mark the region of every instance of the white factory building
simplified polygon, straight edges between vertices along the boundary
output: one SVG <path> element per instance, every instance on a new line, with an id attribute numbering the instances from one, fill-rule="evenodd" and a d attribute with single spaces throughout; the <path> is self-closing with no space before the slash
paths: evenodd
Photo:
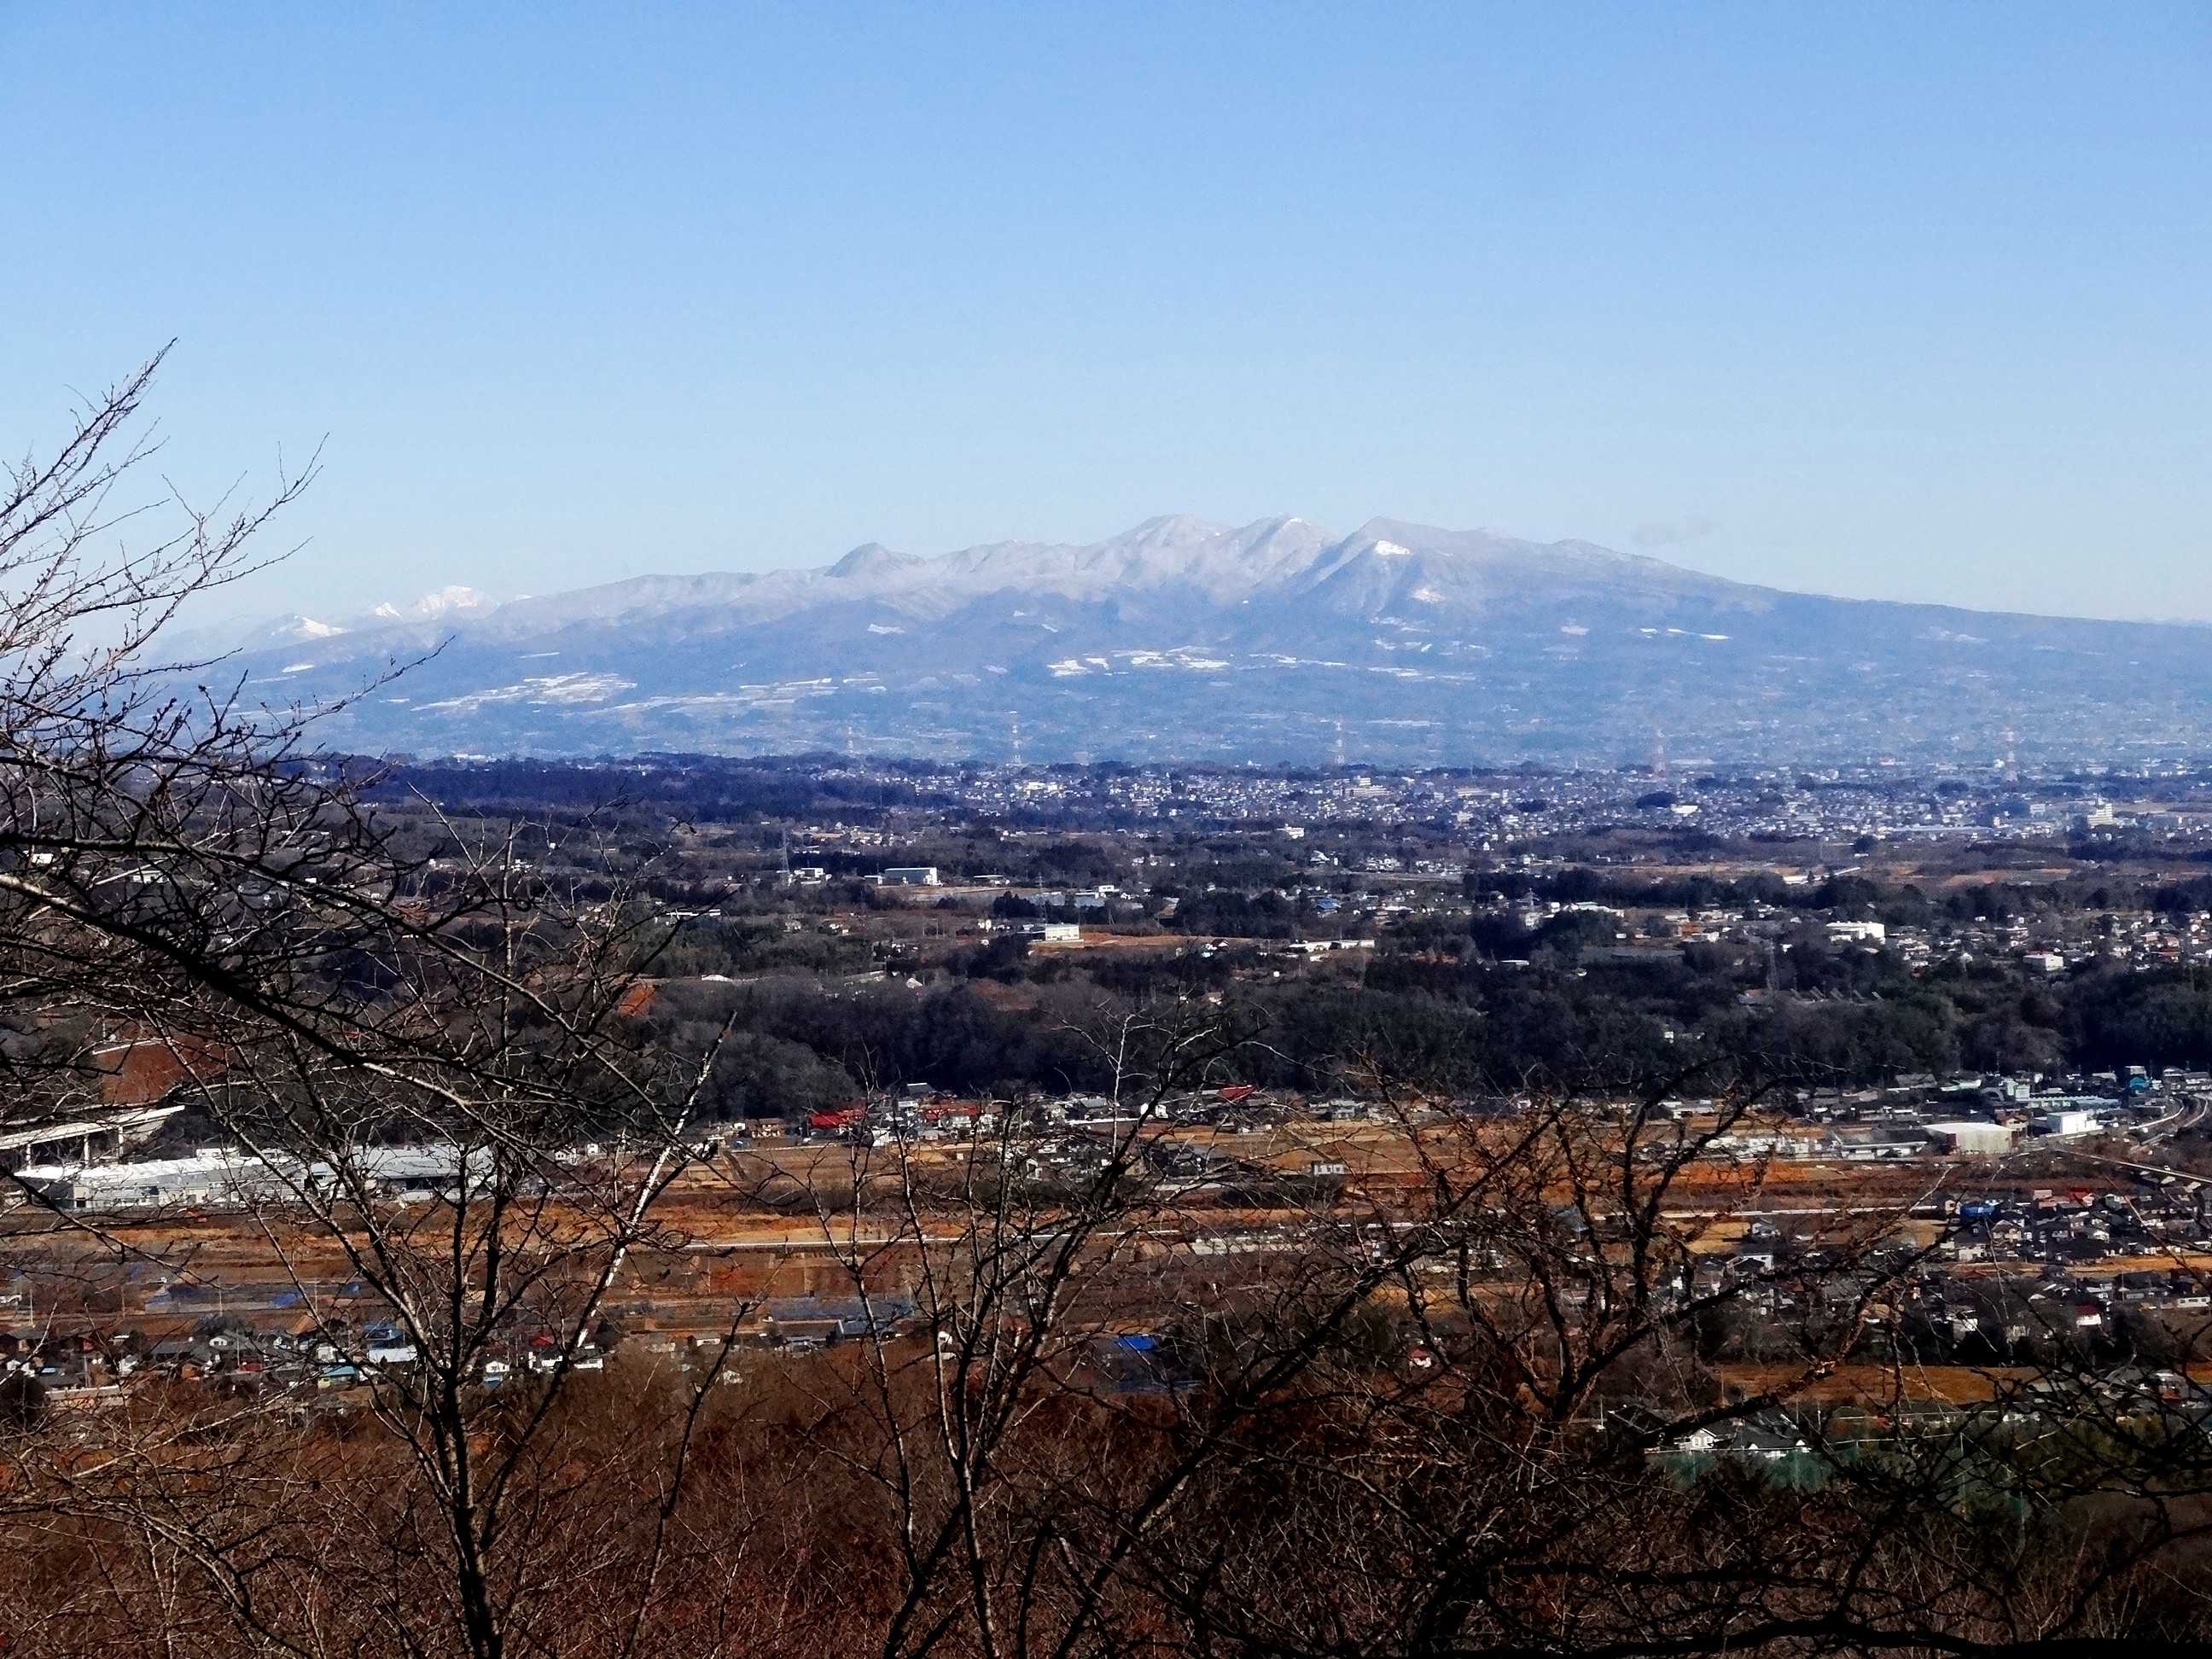
<path id="1" fill-rule="evenodd" d="M 233 1148 L 206 1148 L 185 1157 L 131 1163 L 33 1165 L 17 1171 L 17 1180 L 50 1204 L 64 1209 L 100 1211 L 133 1208 L 234 1206 L 287 1201 L 295 1196 L 301 1182 L 326 1193 L 337 1186 L 331 1164 L 306 1164 L 280 1153 L 264 1158 Z M 426 1199 L 453 1189 L 462 1169 L 462 1153 L 451 1145 L 362 1147 L 351 1163 L 360 1179 L 378 1196 L 402 1200 Z M 468 1158 L 471 1169 L 482 1172 L 485 1155 L 480 1150 Z"/>

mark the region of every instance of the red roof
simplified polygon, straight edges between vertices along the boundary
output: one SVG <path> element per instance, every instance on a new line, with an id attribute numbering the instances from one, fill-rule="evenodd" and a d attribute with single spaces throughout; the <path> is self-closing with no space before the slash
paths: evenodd
<path id="1" fill-rule="evenodd" d="M 641 980 L 625 988 L 618 1000 L 615 1011 L 618 1018 L 631 1018 L 641 1017 L 650 1010 L 657 998 L 659 988 L 658 981 Z"/>
<path id="2" fill-rule="evenodd" d="M 184 1083 L 209 1081 L 224 1070 L 222 1055 L 211 1046 L 181 1037 L 168 1040 L 150 1038 L 125 1041 L 95 1052 L 92 1063 L 101 1074 L 100 1087 L 103 1103 L 112 1106 L 134 1106 L 153 1103 Z"/>

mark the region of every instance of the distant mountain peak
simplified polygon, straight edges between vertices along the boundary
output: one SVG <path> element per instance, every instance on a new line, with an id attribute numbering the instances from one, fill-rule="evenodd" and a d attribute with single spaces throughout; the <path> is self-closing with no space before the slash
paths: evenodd
<path id="1" fill-rule="evenodd" d="M 833 578 L 846 579 L 878 575 L 909 569 L 927 562 L 918 557 L 896 551 L 872 540 L 850 550 L 829 568 L 827 574 Z"/>
<path id="2" fill-rule="evenodd" d="M 1228 527 L 1188 514 L 1176 514 L 1150 518 L 1109 540 L 1104 544 L 1114 547 L 1149 548 L 1200 544 L 1231 533 Z"/>
<path id="3" fill-rule="evenodd" d="M 370 613 L 373 617 L 387 621 L 429 620 L 456 613 L 485 610 L 493 607 L 496 602 L 473 587 L 459 585 L 449 585 L 422 596 L 403 608 L 386 601 L 376 605 Z"/>

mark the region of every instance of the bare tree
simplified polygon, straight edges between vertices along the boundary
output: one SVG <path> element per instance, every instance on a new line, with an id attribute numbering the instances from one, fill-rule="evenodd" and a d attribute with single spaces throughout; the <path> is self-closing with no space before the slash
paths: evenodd
<path id="1" fill-rule="evenodd" d="M 56 456 L 15 468 L 0 512 L 0 1006 L 18 1121 L 79 1101 L 101 1044 L 118 1038 L 160 1050 L 179 1079 L 170 1098 L 198 1110 L 240 1150 L 222 1195 L 267 1241 L 313 1331 L 389 1325 L 372 1401 L 382 1432 L 407 1454 L 399 1486 L 349 1521 L 352 1541 L 435 1565 L 406 1578 L 410 1644 L 498 1655 L 519 1620 L 551 1617 L 533 1552 L 544 1534 L 573 1525 L 577 1474 L 545 1449 L 591 1329 L 636 1253 L 672 1244 L 655 1207 L 694 1160 L 694 1124 L 714 1050 L 681 1073 L 643 1040 L 628 1002 L 669 933 L 634 896 L 635 872 L 608 869 L 605 897 L 562 889 L 523 854 L 519 824 L 408 839 L 370 801 L 380 776 L 312 746 L 319 709 L 262 707 L 242 684 L 210 690 L 223 666 L 163 659 L 161 632 L 184 603 L 256 569 L 255 539 L 313 474 L 283 478 L 271 501 L 221 519 L 185 509 L 181 529 L 142 550 L 106 551 L 109 538 L 149 521 L 119 501 L 150 453 L 131 434 L 158 359 L 90 406 Z M 306 1652 L 327 1646 L 298 1596 L 264 1593 L 282 1577 L 197 1458 L 179 1463 L 167 1428 L 112 1444 L 109 1486 L 139 1500 L 133 1522 L 167 1551 L 154 1577 L 196 1570 L 255 1639 Z M 18 1179 L 61 1230 L 120 1259 L 187 1267 L 167 1216 L 83 1215 Z M 487 1364 L 534 1371 L 503 1398 L 486 1389 Z M 516 1346 L 526 1323 L 544 1335 L 532 1366 Z M 280 1514 L 290 1498 L 253 1487 Z"/>

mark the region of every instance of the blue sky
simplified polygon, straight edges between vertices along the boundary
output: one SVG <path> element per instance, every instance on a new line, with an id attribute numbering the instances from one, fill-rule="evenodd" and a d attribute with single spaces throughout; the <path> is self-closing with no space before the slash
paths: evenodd
<path id="1" fill-rule="evenodd" d="M 158 402 L 179 484 L 200 495 L 329 434 L 325 475 L 287 526 L 307 549 L 244 603 L 332 611 L 459 580 L 511 594 L 646 572 L 824 562 L 865 539 L 925 553 L 1003 536 L 1089 540 L 1169 510 L 1235 521 L 1291 512 L 1347 531 L 1371 514 L 1607 542 L 1744 579 L 1853 594 L 2096 614 L 2212 617 L 2212 9 L 2192 5 L 641 8 L 128 8 L 0 2 L 0 137 L 10 158 L 10 250 L 0 274 L 0 446 L 17 454 L 57 428 L 70 397 L 178 337 Z"/>

